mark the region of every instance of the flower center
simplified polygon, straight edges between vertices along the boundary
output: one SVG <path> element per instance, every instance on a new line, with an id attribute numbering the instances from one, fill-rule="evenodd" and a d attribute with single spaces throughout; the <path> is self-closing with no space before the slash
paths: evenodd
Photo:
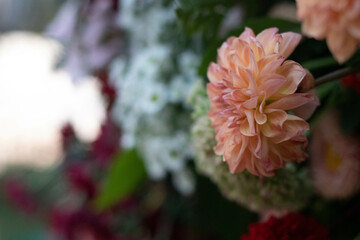
<path id="1" fill-rule="evenodd" d="M 343 160 L 341 157 L 341 156 L 336 153 L 335 152 L 332 147 L 331 144 L 327 143 L 326 142 L 325 151 L 325 160 L 326 166 L 327 166 L 329 170 L 333 171 L 337 171 Z"/>

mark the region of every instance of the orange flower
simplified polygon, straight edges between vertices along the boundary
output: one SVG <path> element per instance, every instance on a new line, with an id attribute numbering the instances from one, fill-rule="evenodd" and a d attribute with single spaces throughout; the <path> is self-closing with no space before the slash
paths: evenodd
<path id="1" fill-rule="evenodd" d="M 309 90 L 313 77 L 297 63 L 289 60 L 284 61 L 292 52 L 302 37 L 298 34 L 289 32 L 277 35 L 278 28 L 266 29 L 255 37 L 251 29 L 247 28 L 239 37 L 230 37 L 221 47 L 218 51 L 218 64 L 211 63 L 208 70 L 208 77 L 210 81 L 207 86 L 207 92 L 211 102 L 209 116 L 216 133 L 217 145 L 214 149 L 216 154 L 221 155 L 228 164 L 232 173 L 241 172 L 246 169 L 253 174 L 261 176 L 272 176 L 275 170 L 283 167 L 286 162 L 295 161 L 303 161 L 307 156 L 303 150 L 307 143 L 307 138 L 302 134 L 309 129 L 309 124 L 303 119 L 310 117 L 317 104 L 316 97 L 312 91 L 305 93 L 296 93 L 300 83 L 303 90 Z M 298 116 L 287 113 L 288 110 L 293 110 Z"/>
<path id="2" fill-rule="evenodd" d="M 338 62 L 342 63 L 351 57 L 360 43 L 360 0 L 297 0 L 298 14 L 298 19 L 303 20 L 302 30 L 305 34 L 319 40 L 326 38 L 328 46 L 330 50 Z"/>

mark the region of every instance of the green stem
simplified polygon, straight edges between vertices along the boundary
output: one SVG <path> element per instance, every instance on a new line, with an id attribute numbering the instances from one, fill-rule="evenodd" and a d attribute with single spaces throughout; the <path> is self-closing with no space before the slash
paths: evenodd
<path id="1" fill-rule="evenodd" d="M 356 73 L 360 72 L 360 68 L 351 68 L 347 67 L 347 68 L 340 69 L 328 74 L 318 78 L 315 81 L 315 87 L 332 81 L 337 80 L 343 77 Z"/>

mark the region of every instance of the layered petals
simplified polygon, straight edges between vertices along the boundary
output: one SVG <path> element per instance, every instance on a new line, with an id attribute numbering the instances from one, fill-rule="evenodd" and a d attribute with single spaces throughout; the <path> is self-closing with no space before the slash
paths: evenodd
<path id="1" fill-rule="evenodd" d="M 330 50 L 338 62 L 342 63 L 349 59 L 355 52 L 360 43 L 360 1 L 356 0 L 320 0 L 316 1 L 312 0 L 297 0 L 298 13 L 297 11 L 298 19 L 303 21 L 302 29 L 303 33 L 311 37 L 313 37 L 319 40 L 326 38 L 327 43 Z"/>
<path id="2" fill-rule="evenodd" d="M 241 172 L 247 170 L 254 175 L 265 176 L 272 176 L 275 170 L 283 167 L 286 162 L 305 160 L 306 154 L 303 149 L 307 144 L 307 139 L 302 134 L 309 129 L 308 123 L 301 117 L 289 113 L 292 112 L 303 112 L 308 117 L 316 109 L 312 107 L 310 111 L 305 111 L 303 106 L 317 106 L 316 99 L 307 87 L 312 85 L 313 77 L 297 63 L 289 60 L 284 61 L 292 52 L 302 38 L 299 34 L 291 33 L 278 34 L 278 28 L 267 29 L 255 36 L 251 29 L 247 28 L 238 38 L 232 37 L 227 40 L 218 51 L 218 63 L 211 63 L 208 70 L 208 77 L 211 81 L 207 86 L 207 92 L 211 103 L 209 114 L 216 136 L 217 144 L 214 149 L 216 155 L 222 155 L 223 159 L 227 162 L 232 173 Z"/>

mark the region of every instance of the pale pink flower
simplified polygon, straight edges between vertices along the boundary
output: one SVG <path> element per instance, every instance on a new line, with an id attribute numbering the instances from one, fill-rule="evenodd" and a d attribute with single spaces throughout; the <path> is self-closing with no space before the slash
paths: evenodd
<path id="1" fill-rule="evenodd" d="M 309 117 L 317 104 L 316 98 L 312 91 L 304 93 L 296 92 L 299 88 L 299 83 L 303 85 L 303 90 L 308 91 L 314 78 L 297 63 L 289 60 L 284 61 L 293 51 L 301 39 L 299 34 L 289 32 L 278 35 L 278 28 L 266 29 L 255 37 L 251 29 L 247 28 L 239 37 L 230 37 L 221 47 L 218 51 L 217 64 L 211 63 L 208 70 L 208 77 L 210 81 L 207 86 L 207 92 L 211 102 L 209 116 L 216 133 L 217 145 L 214 149 L 216 154 L 221 155 L 228 164 L 232 173 L 241 172 L 246 169 L 253 174 L 261 176 L 272 176 L 275 170 L 283 167 L 286 162 L 295 161 L 299 162 L 305 160 L 307 156 L 303 149 L 307 144 L 307 140 L 303 133 L 309 129 L 309 124 L 303 119 Z M 287 113 L 291 110 L 298 115 Z M 307 104 L 307 109 L 300 109 Z"/>
<path id="2" fill-rule="evenodd" d="M 316 39 L 320 40 L 326 38 L 328 46 L 330 50 L 338 62 L 342 63 L 351 57 L 360 43 L 360 0 L 297 0 L 298 13 L 297 11 L 298 19 L 303 21 L 302 29 L 303 33 Z"/>
<path id="3" fill-rule="evenodd" d="M 337 112 L 332 110 L 324 114 L 318 120 L 314 128 L 310 146 L 310 160 L 312 177 L 316 188 L 321 195 L 329 199 L 340 199 L 349 197 L 357 191 L 360 187 L 360 141 L 352 135 L 346 135 L 342 133 L 340 127 L 339 116 Z"/>

